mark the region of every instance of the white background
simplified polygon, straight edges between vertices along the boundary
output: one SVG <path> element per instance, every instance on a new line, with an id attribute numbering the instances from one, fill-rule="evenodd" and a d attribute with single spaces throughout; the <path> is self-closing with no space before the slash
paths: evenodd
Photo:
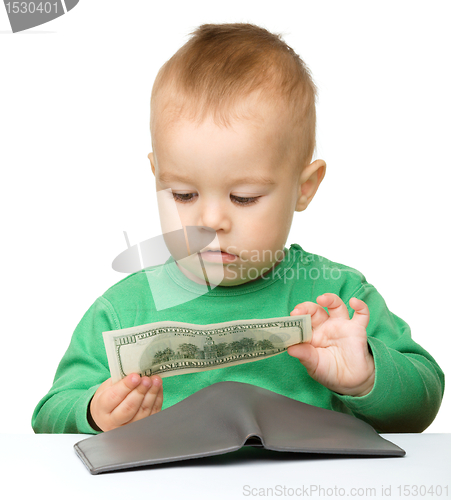
<path id="1" fill-rule="evenodd" d="M 450 166 L 449 151 L 451 102 L 449 1 L 274 1 L 182 2 L 80 0 L 79 5 L 62 18 L 22 33 L 12 34 L 4 7 L 0 6 L 0 32 L 1 302 L 1 356 L 2 378 L 0 429 L 4 432 L 31 433 L 31 415 L 38 401 L 49 390 L 58 364 L 68 345 L 75 327 L 94 300 L 124 276 L 112 270 L 111 261 L 125 248 L 124 229 L 133 244 L 160 233 L 154 182 L 147 156 L 152 148 L 148 125 L 151 88 L 158 69 L 188 38 L 188 34 L 200 24 L 222 22 L 252 22 L 280 34 L 308 64 L 319 89 L 316 157 L 327 161 L 327 175 L 308 211 L 296 214 L 287 245 L 298 242 L 304 249 L 360 270 L 384 297 L 390 309 L 410 324 L 413 338 L 433 355 L 447 374 L 450 368 Z M 426 432 L 450 432 L 451 396 L 446 392 L 440 413 Z"/>

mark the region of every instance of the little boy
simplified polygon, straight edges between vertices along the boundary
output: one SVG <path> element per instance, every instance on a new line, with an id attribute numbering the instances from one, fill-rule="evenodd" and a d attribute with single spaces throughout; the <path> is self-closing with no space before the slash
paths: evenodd
<path id="1" fill-rule="evenodd" d="M 191 38 L 161 69 L 153 87 L 151 105 L 151 130 L 153 151 L 149 157 L 158 192 L 165 190 L 175 204 L 182 226 L 204 226 L 215 230 L 218 244 L 209 246 L 201 254 L 204 269 L 170 259 L 168 265 L 146 269 L 130 275 L 113 286 L 93 303 L 76 328 L 69 347 L 60 363 L 51 389 L 34 410 L 32 425 L 35 432 L 76 433 L 100 433 L 141 419 L 172 405 L 207 386 L 224 380 L 250 383 L 312 405 L 351 414 L 371 424 L 378 432 L 421 432 L 435 419 L 444 392 L 444 375 L 434 359 L 412 339 L 408 325 L 390 311 L 376 289 L 358 271 L 304 251 L 297 243 L 285 248 L 294 212 L 306 210 L 326 173 L 323 159 L 311 162 L 315 146 L 315 86 L 303 61 L 278 37 L 261 28 L 247 24 L 201 25 Z M 313 338 L 311 343 L 291 346 L 287 352 L 254 362 L 165 378 L 163 406 L 163 381 L 159 376 L 143 377 L 133 373 L 112 385 L 101 332 L 166 320 L 203 324 L 245 319 L 278 317 L 299 314 L 312 314 Z M 182 289 L 191 298 L 176 306 L 158 309 L 147 279 L 168 295 Z"/>

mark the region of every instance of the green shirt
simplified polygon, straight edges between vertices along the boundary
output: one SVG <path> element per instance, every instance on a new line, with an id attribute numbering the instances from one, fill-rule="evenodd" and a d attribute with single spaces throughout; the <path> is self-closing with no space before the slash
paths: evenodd
<path id="1" fill-rule="evenodd" d="M 243 319 L 257 319 L 288 316 L 297 304 L 307 301 L 316 302 L 316 297 L 328 291 L 341 297 L 353 317 L 349 302 L 353 296 L 363 300 L 369 308 L 368 343 L 375 361 L 375 383 L 371 392 L 361 398 L 337 394 L 312 379 L 302 364 L 286 352 L 262 360 L 200 372 L 163 378 L 164 410 L 203 388 L 221 381 L 237 381 L 255 385 L 312 405 L 351 414 L 369 423 L 379 432 L 420 432 L 430 425 L 439 410 L 444 390 L 444 374 L 431 355 L 412 340 L 409 326 L 389 310 L 383 298 L 361 273 L 356 270 L 304 251 L 299 245 L 295 244 L 285 250 L 285 257 L 268 275 L 241 285 L 226 287 L 217 286 L 205 293 L 205 287 L 190 280 L 178 268 L 172 257 L 162 266 L 144 269 L 121 280 L 96 299 L 77 325 L 68 348 L 59 365 L 50 391 L 37 405 L 32 418 L 32 427 L 36 433 L 97 433 L 88 423 L 87 410 L 90 400 L 101 383 L 111 377 L 101 332 L 166 320 L 203 324 Z M 179 305 L 157 310 L 151 290 L 169 298 L 180 296 L 184 300 Z"/>

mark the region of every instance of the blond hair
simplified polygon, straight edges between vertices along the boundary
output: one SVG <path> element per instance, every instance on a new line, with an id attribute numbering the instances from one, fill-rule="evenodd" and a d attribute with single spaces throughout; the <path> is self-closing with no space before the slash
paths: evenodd
<path id="1" fill-rule="evenodd" d="M 289 114 L 289 125 L 296 141 L 297 156 L 296 163 L 304 167 L 311 161 L 316 145 L 315 135 L 316 121 L 315 103 L 317 91 L 308 68 L 301 58 L 281 39 L 281 35 L 273 34 L 263 28 L 247 23 L 228 24 L 203 24 L 191 33 L 192 37 L 162 66 L 155 80 L 151 98 L 151 135 L 155 125 L 156 115 L 163 114 L 165 124 L 170 124 L 184 115 L 200 123 L 210 114 L 217 125 L 230 125 L 230 118 L 238 118 L 238 104 L 255 91 L 265 101 L 284 105 Z"/>

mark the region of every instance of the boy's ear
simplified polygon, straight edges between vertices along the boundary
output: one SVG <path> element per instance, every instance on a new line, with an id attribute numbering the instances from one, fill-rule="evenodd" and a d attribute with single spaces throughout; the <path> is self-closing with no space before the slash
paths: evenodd
<path id="1" fill-rule="evenodd" d="M 295 211 L 301 211 L 305 210 L 313 198 L 325 175 L 326 169 L 326 164 L 324 160 L 316 160 L 302 171 L 299 181 L 299 185 L 298 198 L 296 204 Z"/>
<path id="2" fill-rule="evenodd" d="M 154 156 L 153 152 L 150 152 L 148 155 L 148 157 L 150 161 L 152 171 L 155 176 L 155 171 Z"/>

